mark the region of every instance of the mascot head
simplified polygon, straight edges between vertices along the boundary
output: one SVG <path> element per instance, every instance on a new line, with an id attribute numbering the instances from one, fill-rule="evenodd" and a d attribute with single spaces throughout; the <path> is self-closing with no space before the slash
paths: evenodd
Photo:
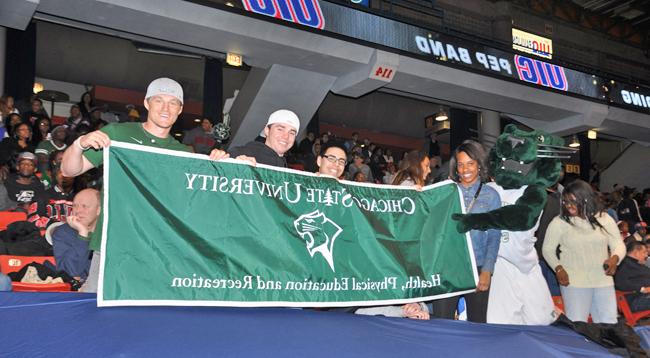
<path id="1" fill-rule="evenodd" d="M 556 183 L 561 171 L 561 158 L 567 158 L 576 150 L 564 146 L 564 139 L 538 130 L 526 131 L 520 130 L 514 124 L 509 124 L 505 128 L 503 133 L 499 136 L 495 145 L 490 152 L 490 173 L 494 178 L 495 182 L 506 189 L 518 188 L 524 185 L 537 185 L 549 187 Z"/>

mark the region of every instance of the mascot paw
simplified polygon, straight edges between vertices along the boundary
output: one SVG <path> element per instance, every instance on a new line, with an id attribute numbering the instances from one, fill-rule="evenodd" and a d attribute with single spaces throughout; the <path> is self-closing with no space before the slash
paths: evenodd
<path id="1" fill-rule="evenodd" d="M 471 214 L 464 214 L 454 213 L 456 214 L 452 214 L 451 218 L 454 220 L 458 221 L 456 226 L 459 233 L 464 233 L 472 229 L 471 228 L 469 224 L 471 220 Z"/>

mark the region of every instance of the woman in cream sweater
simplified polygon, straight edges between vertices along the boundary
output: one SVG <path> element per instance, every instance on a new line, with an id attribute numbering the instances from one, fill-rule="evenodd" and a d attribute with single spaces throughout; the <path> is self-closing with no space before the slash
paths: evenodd
<path id="1" fill-rule="evenodd" d="M 576 180 L 565 187 L 562 196 L 561 214 L 553 219 L 548 227 L 543 246 L 543 255 L 550 267 L 554 268 L 560 287 L 566 314 L 573 321 L 587 321 L 590 313 L 594 323 L 617 323 L 616 303 L 613 276 L 619 262 L 625 257 L 625 247 L 619 236 L 618 227 L 612 218 L 603 211 L 598 200 L 589 184 L 580 180 Z M 556 251 L 558 244 L 560 248 L 559 259 Z"/>

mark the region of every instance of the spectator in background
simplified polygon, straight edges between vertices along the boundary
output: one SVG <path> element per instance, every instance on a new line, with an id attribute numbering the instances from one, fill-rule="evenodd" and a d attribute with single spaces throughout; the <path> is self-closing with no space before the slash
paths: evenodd
<path id="1" fill-rule="evenodd" d="M 386 184 L 392 184 L 394 180 L 397 173 L 395 165 L 393 162 L 387 164 L 385 173 L 383 177 L 383 183 Z"/>
<path id="2" fill-rule="evenodd" d="M 398 171 L 392 183 L 394 185 L 421 188 L 426 185 L 426 178 L 430 172 L 429 159 L 424 153 L 417 151 L 410 151 L 406 159 L 408 164 L 405 169 Z"/>
<path id="3" fill-rule="evenodd" d="M 359 133 L 357 132 L 353 132 L 352 134 L 352 138 L 344 143 L 345 148 L 348 153 L 351 153 L 352 149 L 356 146 L 358 145 L 358 139 Z"/>
<path id="4" fill-rule="evenodd" d="M 17 113 L 12 113 L 7 116 L 4 120 L 5 133 L 3 137 L 0 138 L 6 138 L 11 136 L 15 129 L 16 125 L 17 125 L 23 122 L 22 119 L 21 115 Z"/>
<path id="5" fill-rule="evenodd" d="M 53 168 L 52 173 L 54 179 L 53 184 L 46 192 L 47 202 L 46 207 L 47 215 L 52 221 L 65 222 L 72 208 L 72 200 L 74 196 L 74 192 L 73 188 L 74 184 L 74 178 L 66 177 L 62 175 L 60 167 L 58 166 Z"/>
<path id="6" fill-rule="evenodd" d="M 575 180 L 566 186 L 562 194 L 562 204 L 561 215 L 554 218 L 548 226 L 542 250 L 546 260 L 556 273 L 563 299 L 567 317 L 571 320 L 586 322 L 590 313 L 594 323 L 617 323 L 617 316 L 613 277 L 620 259 L 625 256 L 625 247 L 618 234 L 618 228 L 612 218 L 603 211 L 600 203 L 589 184 L 581 180 Z M 560 244 L 561 254 L 559 260 L 556 255 L 556 248 Z"/>
<path id="7" fill-rule="evenodd" d="M 2 119 L 13 113 L 19 114 L 20 113 L 16 107 L 15 109 L 15 104 L 14 97 L 10 95 L 7 95 L 0 97 L 0 114 L 2 115 Z"/>
<path id="8" fill-rule="evenodd" d="M 67 137 L 67 129 L 65 125 L 61 125 L 54 128 L 52 131 L 49 139 L 41 141 L 38 145 L 35 150 L 39 163 L 38 168 L 41 173 L 45 173 L 51 169 L 49 166 L 49 157 L 52 152 L 65 150 L 67 147 L 66 141 Z"/>
<path id="9" fill-rule="evenodd" d="M 74 132 L 81 124 L 90 125 L 89 120 L 82 115 L 79 104 L 75 104 L 70 107 L 70 116 L 67 118 L 66 123 L 69 129 Z"/>
<path id="10" fill-rule="evenodd" d="M 140 114 L 134 105 L 127 105 L 126 107 L 128 112 L 127 113 L 128 121 L 133 122 L 140 122 Z"/>
<path id="11" fill-rule="evenodd" d="M 325 146 L 328 142 L 330 139 L 331 134 L 330 132 L 326 132 L 322 134 L 320 140 L 321 140 L 321 144 Z"/>
<path id="12" fill-rule="evenodd" d="M 34 148 L 31 143 L 32 134 L 30 125 L 24 122 L 15 126 L 11 137 L 3 139 L 0 143 L 0 169 L 1 173 L 0 178 L 6 178 L 6 175 L 15 167 L 15 159 L 18 154 L 24 152 L 34 152 Z"/>
<path id="13" fill-rule="evenodd" d="M 374 152 L 369 165 L 373 174 L 373 178 L 382 178 L 384 171 L 386 167 L 386 163 L 384 159 L 383 150 L 381 147 L 377 147 Z"/>
<path id="14" fill-rule="evenodd" d="M 355 182 L 359 182 L 363 183 L 367 182 L 367 178 L 365 174 L 362 172 L 358 172 L 354 175 L 353 180 Z"/>
<path id="15" fill-rule="evenodd" d="M 39 118 L 34 124 L 32 128 L 32 133 L 33 133 L 31 141 L 33 146 L 35 147 L 43 141 L 49 140 L 50 136 L 51 122 L 49 118 Z"/>
<path id="16" fill-rule="evenodd" d="M 9 176 L 5 182 L 8 196 L 11 200 L 18 203 L 18 207 L 26 212 L 28 216 L 27 220 L 34 223 L 39 228 L 45 228 L 48 222 L 46 207 L 47 199 L 44 186 L 35 175 L 37 162 L 35 154 L 28 152 L 24 152 L 19 154 L 17 161 L 17 173 Z"/>
<path id="17" fill-rule="evenodd" d="M 390 149 L 386 149 L 384 152 L 383 157 L 386 164 L 390 163 L 394 163 L 394 159 L 392 155 L 392 151 Z"/>
<path id="18" fill-rule="evenodd" d="M 439 143 L 437 139 L 437 133 L 430 133 L 428 145 L 429 147 L 428 151 L 429 157 L 433 157 L 440 156 L 440 147 Z"/>
<path id="19" fill-rule="evenodd" d="M 640 213 L 639 206 L 635 199 L 633 199 L 634 193 L 634 188 L 625 187 L 623 191 L 622 199 L 617 206 L 617 212 L 619 219 L 627 222 L 630 229 L 634 229 L 637 222 L 643 221 Z"/>
<path id="20" fill-rule="evenodd" d="M 208 118 L 203 118 L 200 123 L 200 125 L 192 129 L 187 131 L 183 139 L 183 143 L 192 147 L 195 153 L 205 154 L 209 154 L 211 150 L 215 147 L 216 142 L 213 135 L 212 130 L 212 124 Z"/>
<path id="21" fill-rule="evenodd" d="M 89 118 L 90 127 L 94 130 L 96 130 L 97 125 L 102 121 L 102 114 L 105 109 L 101 106 L 96 106 L 90 109 Z"/>
<path id="22" fill-rule="evenodd" d="M 313 131 L 309 131 L 306 136 L 300 143 L 298 149 L 299 153 L 304 154 L 302 155 L 307 155 L 312 152 L 312 148 L 315 142 L 315 135 Z"/>
<path id="23" fill-rule="evenodd" d="M 53 230 L 52 237 L 52 243 L 57 269 L 65 272 L 76 279 L 85 280 L 88 275 L 91 262 L 90 257 L 89 240 L 90 234 L 96 230 L 97 221 L 100 214 L 100 195 L 98 191 L 94 189 L 85 189 L 80 192 L 74 197 L 72 215 L 68 216 L 65 224 L 57 227 Z"/>
<path id="24" fill-rule="evenodd" d="M 238 159 L 246 160 L 273 166 L 282 167 L 287 167 L 287 163 L 284 155 L 293 147 L 297 133 L 300 127 L 300 121 L 297 115 L 292 111 L 285 109 L 280 109 L 271 114 L 263 131 L 265 135 L 265 139 L 264 143 L 254 141 L 250 142 L 243 146 L 235 148 L 229 153 Z"/>
<path id="25" fill-rule="evenodd" d="M 648 239 L 647 230 L 647 224 L 643 221 L 639 222 L 635 225 L 635 230 L 634 234 L 630 238 L 636 241 L 643 242 L 644 242 Z"/>
<path id="26" fill-rule="evenodd" d="M 353 159 L 352 163 L 348 167 L 348 171 L 347 178 L 351 180 L 358 181 L 356 177 L 357 173 L 360 172 L 364 175 L 364 181 L 368 182 L 372 182 L 374 181 L 370 167 L 364 163 L 364 155 L 355 153 L 353 155 Z"/>
<path id="27" fill-rule="evenodd" d="M 89 92 L 84 92 L 81 97 L 79 102 L 76 104 L 78 105 L 80 110 L 83 117 L 89 119 L 90 117 L 90 113 L 95 106 L 95 102 L 93 97 L 91 93 Z"/>
<path id="28" fill-rule="evenodd" d="M 616 290 L 633 292 L 626 297 L 631 310 L 635 312 L 639 311 L 650 310 L 650 269 L 646 264 L 648 253 L 648 249 L 644 243 L 636 241 L 631 241 L 626 246 L 627 255 L 620 264 L 614 277 L 615 286 Z"/>
<path id="29" fill-rule="evenodd" d="M 316 138 L 309 152 L 305 157 L 304 162 L 304 167 L 305 171 L 312 173 L 316 172 L 319 167 L 317 163 L 318 158 L 322 150 L 322 145 L 320 141 L 320 138 Z"/>
<path id="30" fill-rule="evenodd" d="M 42 118 L 49 118 L 49 116 L 43 107 L 42 100 L 38 98 L 34 98 L 31 102 L 31 110 L 24 113 L 23 118 L 26 121 L 31 125 L 35 125 L 38 120 Z"/>
<path id="31" fill-rule="evenodd" d="M 629 227 L 626 221 L 619 221 L 617 224 L 620 236 L 623 241 L 627 241 L 627 240 L 631 235 L 629 231 Z"/>

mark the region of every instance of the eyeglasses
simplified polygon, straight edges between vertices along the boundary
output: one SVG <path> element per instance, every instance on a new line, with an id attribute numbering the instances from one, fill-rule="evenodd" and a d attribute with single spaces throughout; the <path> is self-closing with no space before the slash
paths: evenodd
<path id="1" fill-rule="evenodd" d="M 337 156 L 331 155 L 322 155 L 322 157 L 326 159 L 331 163 L 336 163 L 339 165 L 343 166 L 347 163 L 346 159 L 340 158 L 335 157 Z"/>

